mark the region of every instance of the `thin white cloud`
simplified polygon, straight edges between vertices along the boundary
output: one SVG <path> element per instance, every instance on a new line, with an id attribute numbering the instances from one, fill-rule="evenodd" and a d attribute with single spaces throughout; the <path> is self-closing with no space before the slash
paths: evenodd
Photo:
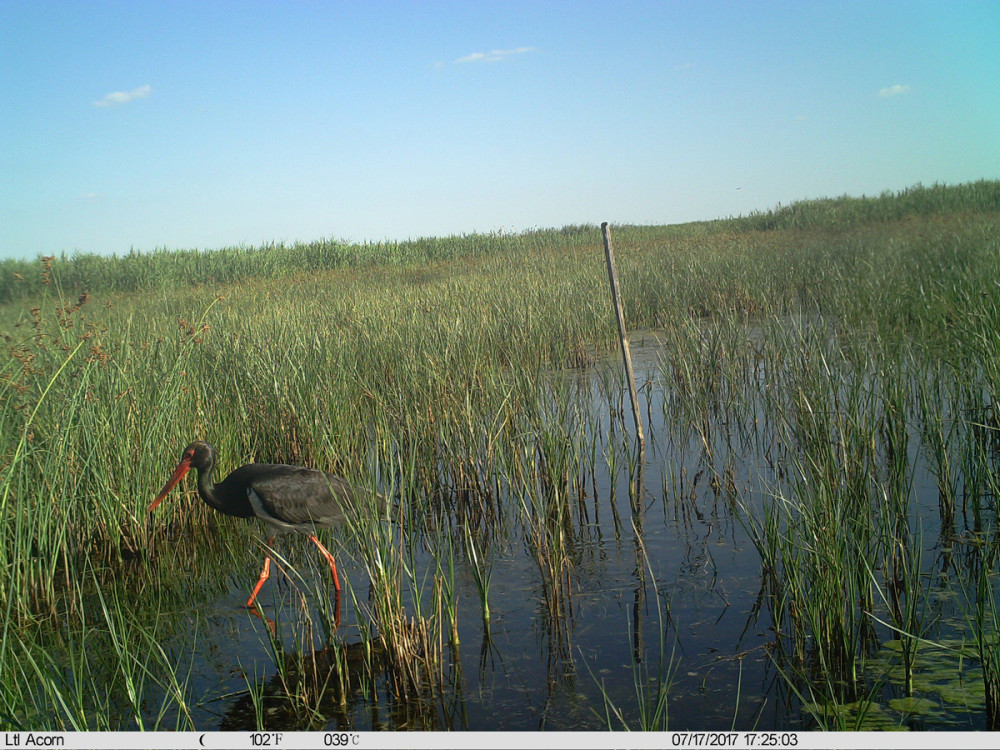
<path id="1" fill-rule="evenodd" d="M 455 64 L 471 63 L 476 62 L 497 62 L 512 56 L 536 51 L 534 47 L 520 47 L 515 49 L 502 50 L 498 49 L 487 52 L 476 52 L 459 58 L 455 60 Z"/>
<path id="2" fill-rule="evenodd" d="M 134 100 L 147 97 L 151 94 L 152 90 L 150 85 L 145 85 L 127 92 L 123 91 L 118 91 L 110 93 L 100 100 L 93 102 L 94 106 L 101 107 L 107 107 L 125 104 Z"/>
<path id="3" fill-rule="evenodd" d="M 895 84 L 895 85 L 885 88 L 880 89 L 879 94 L 880 97 L 891 97 L 903 95 L 910 93 L 911 89 L 910 85 L 905 85 Z"/>

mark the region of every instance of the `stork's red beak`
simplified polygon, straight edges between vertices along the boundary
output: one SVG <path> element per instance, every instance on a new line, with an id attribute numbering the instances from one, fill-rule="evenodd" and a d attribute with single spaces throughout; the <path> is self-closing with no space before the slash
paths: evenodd
<path id="1" fill-rule="evenodd" d="M 185 475 L 190 470 L 192 457 L 186 455 L 178 465 L 172 475 L 153 502 L 149 506 L 147 512 L 152 512 L 155 508 L 167 495 L 173 488 Z"/>

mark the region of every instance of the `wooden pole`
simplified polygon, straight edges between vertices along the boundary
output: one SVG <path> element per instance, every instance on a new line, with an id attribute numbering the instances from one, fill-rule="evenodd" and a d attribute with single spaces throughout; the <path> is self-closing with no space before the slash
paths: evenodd
<path id="1" fill-rule="evenodd" d="M 616 269 L 609 227 L 607 221 L 601 224 L 613 304 L 617 321 L 623 357 L 628 383 L 636 430 L 639 444 L 644 447 L 644 436 L 629 343 L 627 339 L 623 309 L 620 300 Z"/>

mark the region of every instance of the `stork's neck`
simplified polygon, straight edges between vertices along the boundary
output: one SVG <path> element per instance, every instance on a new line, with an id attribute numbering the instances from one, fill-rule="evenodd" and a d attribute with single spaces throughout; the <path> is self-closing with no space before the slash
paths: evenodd
<path id="1" fill-rule="evenodd" d="M 205 503 L 214 509 L 219 511 L 223 510 L 221 501 L 216 492 L 216 486 L 213 478 L 214 466 L 214 462 L 210 462 L 207 466 L 197 469 L 197 483 L 198 493 Z"/>

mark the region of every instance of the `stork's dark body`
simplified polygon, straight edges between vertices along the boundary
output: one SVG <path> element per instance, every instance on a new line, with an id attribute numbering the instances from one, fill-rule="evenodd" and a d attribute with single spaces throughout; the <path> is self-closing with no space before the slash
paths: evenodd
<path id="1" fill-rule="evenodd" d="M 269 527 L 269 546 L 278 532 L 291 531 L 307 534 L 329 563 L 339 598 L 340 586 L 333 558 L 316 536 L 316 529 L 333 527 L 347 520 L 347 514 L 355 508 L 355 494 L 343 478 L 319 470 L 283 464 L 247 464 L 236 469 L 218 484 L 214 484 L 215 449 L 206 442 L 197 441 L 188 445 L 175 471 L 149 508 L 150 513 L 191 468 L 197 469 L 197 491 L 204 502 L 219 512 L 236 517 L 261 519 Z M 246 606 L 251 606 L 270 571 L 270 555 L 266 555 L 263 570 Z"/>
<path id="2" fill-rule="evenodd" d="M 199 494 L 208 505 L 225 514 L 245 518 L 257 516 L 270 525 L 306 532 L 314 528 L 330 528 L 346 521 L 345 506 L 349 508 L 353 505 L 353 493 L 345 481 L 339 477 L 318 470 L 282 464 L 254 464 L 240 466 L 218 484 L 213 484 L 212 466 L 199 470 L 198 483 Z M 261 512 L 256 511 L 250 497 L 252 491 L 259 499 Z"/>

